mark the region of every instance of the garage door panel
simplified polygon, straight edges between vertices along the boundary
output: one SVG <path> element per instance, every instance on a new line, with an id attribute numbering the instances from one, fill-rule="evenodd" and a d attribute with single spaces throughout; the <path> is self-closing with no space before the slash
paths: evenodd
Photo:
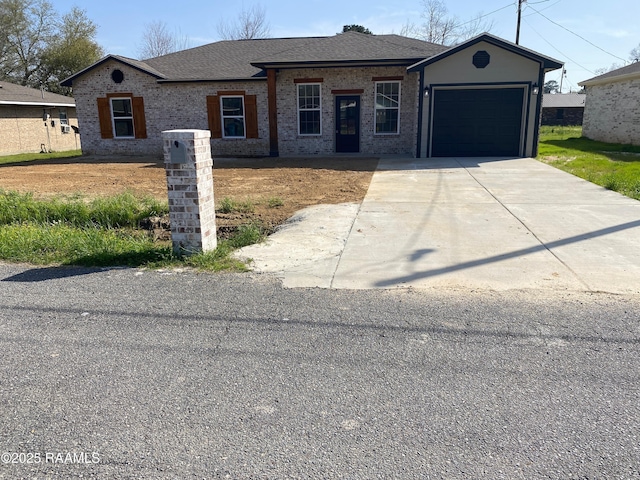
<path id="1" fill-rule="evenodd" d="M 434 90 L 434 100 L 432 138 L 432 156 L 502 156 L 519 154 L 522 128 L 523 97 L 525 89 L 519 88 Z"/>

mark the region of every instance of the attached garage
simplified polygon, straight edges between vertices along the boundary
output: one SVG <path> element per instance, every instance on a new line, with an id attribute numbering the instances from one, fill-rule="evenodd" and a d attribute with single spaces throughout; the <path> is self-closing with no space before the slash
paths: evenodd
<path id="1" fill-rule="evenodd" d="M 467 89 L 438 89 L 433 92 L 433 134 L 432 157 L 471 156 L 519 156 L 521 149 L 524 92 L 524 88 L 469 88 Z"/>
<path id="2" fill-rule="evenodd" d="M 542 96 L 540 92 L 546 72 L 560 68 L 562 63 L 488 34 L 484 34 L 412 66 L 407 71 L 420 73 L 420 91 L 424 93 L 420 98 L 419 105 L 417 157 L 508 157 L 535 156 L 537 152 L 538 132 Z"/>

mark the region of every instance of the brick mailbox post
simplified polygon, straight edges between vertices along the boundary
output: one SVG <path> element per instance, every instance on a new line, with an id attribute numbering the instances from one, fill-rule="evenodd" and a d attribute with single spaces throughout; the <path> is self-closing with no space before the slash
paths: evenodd
<path id="1" fill-rule="evenodd" d="M 170 130 L 162 132 L 165 168 L 166 172 L 172 242 L 174 252 L 189 254 L 216 249 L 217 244 L 212 168 L 213 164 L 210 149 L 210 132 L 206 130 Z"/>

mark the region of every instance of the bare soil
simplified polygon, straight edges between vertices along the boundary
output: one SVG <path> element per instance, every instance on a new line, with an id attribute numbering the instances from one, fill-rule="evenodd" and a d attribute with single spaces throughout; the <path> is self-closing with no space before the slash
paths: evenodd
<path id="1" fill-rule="evenodd" d="M 214 193 L 217 205 L 226 197 L 249 207 L 246 212 L 218 213 L 217 218 L 218 229 L 223 233 L 232 230 L 241 224 L 258 221 L 269 231 L 282 223 L 296 211 L 311 205 L 362 201 L 378 162 L 378 158 L 343 157 L 327 158 L 268 158 L 214 159 Z M 142 196 L 149 195 L 165 201 L 167 197 L 165 172 L 162 160 L 148 157 L 82 157 L 25 162 L 0 166 L 0 189 L 34 193 L 38 197 L 45 198 L 60 195 L 81 194 L 88 197 L 107 196 L 129 191 Z"/>

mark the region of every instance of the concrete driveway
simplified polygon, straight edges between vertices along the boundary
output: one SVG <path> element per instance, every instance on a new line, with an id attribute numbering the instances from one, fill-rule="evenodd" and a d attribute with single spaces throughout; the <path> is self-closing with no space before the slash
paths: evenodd
<path id="1" fill-rule="evenodd" d="M 380 161 L 362 205 L 317 206 L 302 211 L 264 244 L 243 249 L 240 256 L 253 258 L 256 271 L 278 273 L 286 286 L 362 289 L 408 287 L 422 288 L 447 287 L 473 289 L 551 289 L 640 293 L 640 202 L 607 190 L 529 158 L 505 159 L 482 158 L 420 159 L 389 158 Z"/>

